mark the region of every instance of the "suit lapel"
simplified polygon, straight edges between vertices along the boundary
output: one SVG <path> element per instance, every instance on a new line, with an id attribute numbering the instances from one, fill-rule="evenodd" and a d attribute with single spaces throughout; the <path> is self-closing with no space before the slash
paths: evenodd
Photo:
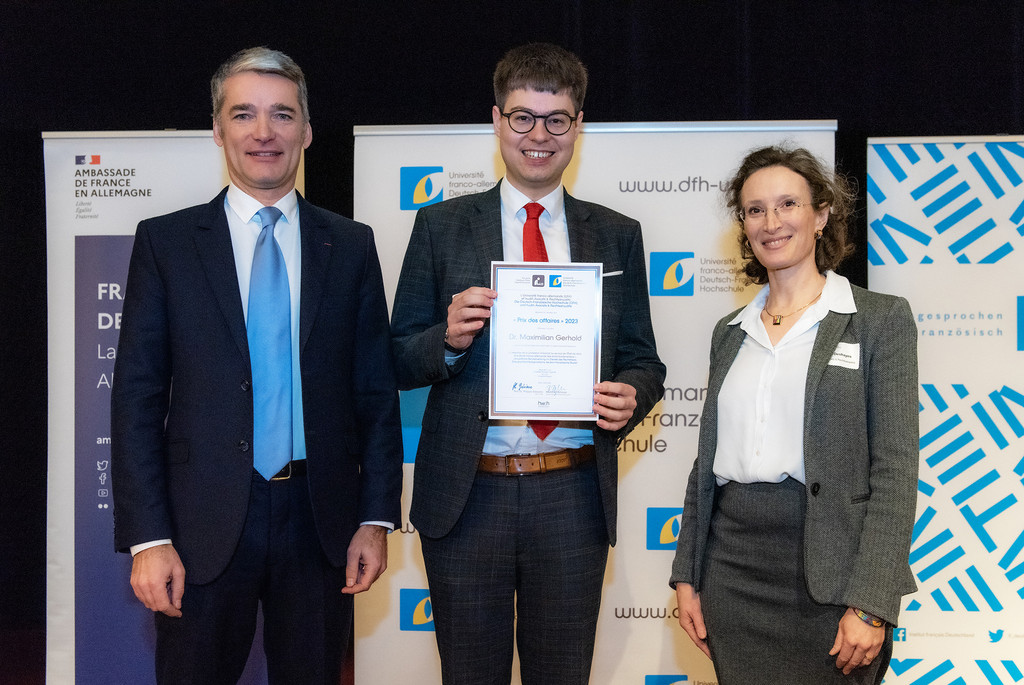
<path id="1" fill-rule="evenodd" d="M 481 283 L 490 283 L 490 262 L 504 260 L 502 237 L 501 206 L 499 186 L 497 185 L 479 196 L 475 201 L 477 212 L 470 219 L 470 228 L 473 238 L 475 249 L 484 273 L 484 279 Z"/>
<path id="2" fill-rule="evenodd" d="M 300 195 L 298 195 L 301 251 L 301 268 L 299 336 L 300 351 L 304 346 L 310 334 L 323 294 L 323 285 L 331 255 L 334 248 L 326 223 L 320 213 Z"/>
<path id="3" fill-rule="evenodd" d="M 603 262 L 599 253 L 597 237 L 595 232 L 589 223 L 590 210 L 566 192 L 564 192 L 564 206 L 566 215 L 571 261 L 576 262 Z"/>
<path id="4" fill-rule="evenodd" d="M 236 268 L 229 229 L 225 212 L 226 187 L 207 207 L 204 214 L 193 231 L 195 245 L 206 276 L 232 336 L 243 357 L 248 360 L 248 343 Z"/>
<path id="5" fill-rule="evenodd" d="M 809 362 L 805 392 L 804 427 L 806 442 L 810 424 L 808 420 L 811 414 L 818 386 L 842 336 L 850 321 L 851 315 L 846 313 L 839 313 L 830 311 L 820 322 Z"/>

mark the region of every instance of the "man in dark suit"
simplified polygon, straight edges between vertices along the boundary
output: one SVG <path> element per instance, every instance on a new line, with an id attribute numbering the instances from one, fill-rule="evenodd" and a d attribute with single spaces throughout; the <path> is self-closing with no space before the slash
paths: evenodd
<path id="1" fill-rule="evenodd" d="M 430 386 L 417 455 L 411 519 L 421 539 L 445 684 L 509 682 L 515 626 L 523 683 L 588 683 L 608 545 L 615 542 L 617 445 L 662 397 L 665 369 L 657 355 L 648 304 L 644 248 L 639 223 L 604 207 L 576 200 L 564 191 L 561 180 L 579 133 L 587 76 L 577 56 L 551 44 L 531 44 L 511 50 L 496 67 L 492 120 L 507 174 L 496 189 L 422 208 L 417 215 L 398 286 L 392 318 L 393 343 L 400 389 Z M 594 386 L 595 422 L 562 422 L 555 428 L 488 419 L 489 315 L 497 293 L 487 287 L 491 261 L 603 262 L 604 269 L 600 382 Z"/>
<path id="2" fill-rule="evenodd" d="M 283 53 L 258 47 L 235 54 L 212 78 L 214 140 L 224 149 L 231 184 L 210 203 L 140 222 L 129 270 L 112 395 L 112 448 L 116 548 L 133 553 L 132 586 L 138 599 L 155 613 L 157 678 L 160 683 L 234 683 L 244 670 L 261 604 L 264 617 L 264 642 L 270 683 L 337 683 L 352 616 L 352 594 L 366 590 L 387 567 L 386 531 L 400 521 L 401 434 L 382 281 L 371 229 L 307 203 L 293 188 L 302 151 L 311 141 L 305 80 L 300 68 Z"/>

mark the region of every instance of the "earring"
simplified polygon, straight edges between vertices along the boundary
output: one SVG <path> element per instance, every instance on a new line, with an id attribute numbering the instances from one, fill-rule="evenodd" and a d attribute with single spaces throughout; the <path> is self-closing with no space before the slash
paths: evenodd
<path id="1" fill-rule="evenodd" d="M 822 230 L 818 230 L 815 234 L 816 238 L 816 240 L 821 240 L 822 238 L 823 233 Z"/>

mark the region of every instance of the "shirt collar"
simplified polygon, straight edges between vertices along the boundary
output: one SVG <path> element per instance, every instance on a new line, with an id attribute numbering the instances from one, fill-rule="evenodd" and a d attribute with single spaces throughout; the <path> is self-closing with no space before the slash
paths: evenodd
<path id="1" fill-rule="evenodd" d="M 228 187 L 226 198 L 227 205 L 243 223 L 248 223 L 253 220 L 254 216 L 264 205 L 232 183 Z M 291 225 L 295 225 L 298 211 L 297 194 L 294 189 L 277 201 L 273 206 L 281 210 L 284 219 Z"/>
<path id="2" fill-rule="evenodd" d="M 825 273 L 826 281 L 819 299 L 808 308 L 808 315 L 812 320 L 819 321 L 830 311 L 838 313 L 856 313 L 856 307 L 853 297 L 852 288 L 848 279 L 830 270 Z M 757 322 L 769 294 L 770 287 L 766 284 L 747 305 L 730 321 L 729 325 L 740 323 L 745 330 Z"/>
<path id="3" fill-rule="evenodd" d="M 513 186 L 506 179 L 501 182 L 499 190 L 502 206 L 509 210 L 511 215 L 517 215 L 520 211 L 525 216 L 523 208 L 527 203 L 535 201 L 541 204 L 554 221 L 564 213 L 564 189 L 561 184 L 548 194 L 536 200 L 531 199 Z"/>

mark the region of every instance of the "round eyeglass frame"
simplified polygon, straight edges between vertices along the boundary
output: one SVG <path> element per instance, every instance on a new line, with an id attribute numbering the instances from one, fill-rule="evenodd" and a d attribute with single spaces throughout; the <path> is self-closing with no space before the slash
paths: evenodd
<path id="1" fill-rule="evenodd" d="M 775 207 L 771 209 L 780 220 L 783 216 L 787 216 L 797 209 L 807 206 L 814 206 L 814 202 L 799 202 L 790 200 L 786 200 Z M 744 221 L 750 223 L 759 223 L 765 221 L 768 216 L 768 212 L 767 208 L 760 208 L 765 209 L 765 213 L 760 216 L 750 217 L 746 216 L 746 210 L 742 209 L 738 210 L 737 215 L 740 221 Z M 790 201 L 792 205 L 787 205 Z"/>
<path id="2" fill-rule="evenodd" d="M 539 115 L 527 110 L 514 110 L 508 113 L 502 112 L 501 116 L 507 119 L 511 130 L 522 135 L 528 133 L 534 129 L 538 119 L 543 119 L 545 130 L 550 134 L 554 136 L 560 136 L 565 134 L 572 128 L 572 124 L 577 121 L 578 116 L 570 116 L 563 112 L 553 112 L 547 115 Z M 569 124 L 564 131 L 558 132 L 552 131 L 549 124 L 548 118 L 554 116 L 562 116 L 568 118 Z M 524 114 L 529 116 L 533 119 L 531 125 L 526 130 L 519 130 L 512 122 L 511 116 L 515 114 Z"/>

